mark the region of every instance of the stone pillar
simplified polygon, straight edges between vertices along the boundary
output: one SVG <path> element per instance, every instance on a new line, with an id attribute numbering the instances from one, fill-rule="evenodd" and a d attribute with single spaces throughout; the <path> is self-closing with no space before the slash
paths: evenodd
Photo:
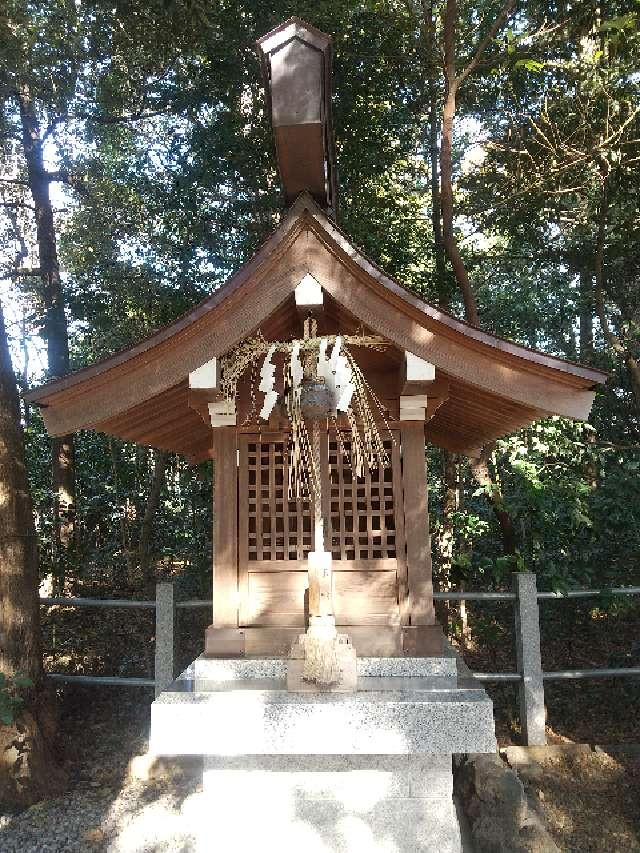
<path id="1" fill-rule="evenodd" d="M 173 583 L 161 582 L 156 585 L 155 636 L 155 664 L 154 668 L 155 692 L 156 697 L 174 681 L 174 618 L 175 614 L 173 592 Z"/>
<path id="2" fill-rule="evenodd" d="M 538 610 L 536 575 L 532 573 L 513 573 L 513 585 L 516 596 L 515 608 L 517 665 L 522 677 L 519 691 L 520 718 L 525 745 L 546 745 L 544 691 L 540 644 L 539 609 Z"/>

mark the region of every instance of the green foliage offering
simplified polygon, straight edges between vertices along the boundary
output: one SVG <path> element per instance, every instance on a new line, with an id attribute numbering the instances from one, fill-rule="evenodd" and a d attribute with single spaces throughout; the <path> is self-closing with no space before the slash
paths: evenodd
<path id="1" fill-rule="evenodd" d="M 18 674 L 8 678 L 4 673 L 0 673 L 0 723 L 9 726 L 15 721 L 24 702 L 24 698 L 20 694 L 20 690 L 26 690 L 33 687 L 33 682 L 28 678 Z"/>

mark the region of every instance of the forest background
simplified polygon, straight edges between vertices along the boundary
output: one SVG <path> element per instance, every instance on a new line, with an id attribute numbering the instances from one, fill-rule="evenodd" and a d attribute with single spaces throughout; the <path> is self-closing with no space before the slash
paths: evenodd
<path id="1" fill-rule="evenodd" d="M 276 227 L 283 206 L 254 40 L 294 13 L 334 38 L 334 110 L 342 227 L 372 260 L 434 305 L 512 341 L 611 371 L 587 424 L 552 418 L 487 447 L 476 462 L 433 448 L 428 450 L 435 577 L 441 588 L 503 588 L 513 570 L 535 571 L 543 589 L 638 584 L 640 573 L 640 214 L 640 66 L 639 5 L 634 0 L 495 2 L 491 0 L 385 0 L 302 2 L 65 0 L 2 0 L 0 7 L 0 290 L 14 372 L 21 390 L 111 354 L 174 319 L 216 289 Z M 211 591 L 211 468 L 87 431 L 50 442 L 37 409 L 20 402 L 43 592 L 129 597 L 150 591 L 160 577 L 173 577 L 179 597 L 206 597 Z M 63 664 L 76 671 L 106 664 L 108 636 L 91 658 L 87 625 L 77 626 L 85 647 L 80 658 L 55 633 L 56 621 L 45 621 L 45 651 L 67 649 Z M 464 612 L 449 613 L 453 633 L 465 631 Z M 606 602 L 587 615 L 607 620 L 615 605 Z M 615 618 L 634 616 L 631 603 L 617 601 Z M 119 672 L 137 665 L 119 649 Z"/>

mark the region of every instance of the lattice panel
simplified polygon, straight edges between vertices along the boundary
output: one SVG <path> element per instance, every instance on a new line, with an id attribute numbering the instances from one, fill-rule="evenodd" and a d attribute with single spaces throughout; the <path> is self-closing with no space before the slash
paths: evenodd
<path id="1" fill-rule="evenodd" d="M 365 476 L 358 478 L 354 477 L 349 460 L 352 443 L 346 439 L 341 443 L 332 437 L 329 442 L 328 455 L 330 482 L 329 509 L 330 525 L 330 546 L 334 560 L 374 560 L 396 558 L 397 548 L 403 545 L 397 541 L 395 500 L 402 497 L 394 495 L 393 467 L 400 464 L 398 446 L 390 440 L 384 442 L 391 463 L 389 467 L 365 472 Z M 346 451 L 346 458 L 342 448 Z"/>
<path id="2" fill-rule="evenodd" d="M 285 437 L 275 439 L 264 437 L 257 439 L 251 438 L 246 445 L 246 460 L 242 460 L 240 464 L 246 464 L 247 490 L 247 558 L 249 562 L 296 561 L 304 560 L 313 547 L 311 509 L 308 501 L 301 502 L 287 500 L 288 482 L 287 443 Z"/>

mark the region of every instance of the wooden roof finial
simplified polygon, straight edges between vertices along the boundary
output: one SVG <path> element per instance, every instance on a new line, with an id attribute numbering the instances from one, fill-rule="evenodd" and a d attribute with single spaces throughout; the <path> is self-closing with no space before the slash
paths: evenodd
<path id="1" fill-rule="evenodd" d="M 337 180 L 331 106 L 331 76 L 332 46 L 331 37 L 294 16 L 256 42 L 261 62 L 274 134 L 278 162 L 286 203 L 290 205 L 301 192 L 308 191 L 320 206 L 335 220 L 337 215 Z"/>

